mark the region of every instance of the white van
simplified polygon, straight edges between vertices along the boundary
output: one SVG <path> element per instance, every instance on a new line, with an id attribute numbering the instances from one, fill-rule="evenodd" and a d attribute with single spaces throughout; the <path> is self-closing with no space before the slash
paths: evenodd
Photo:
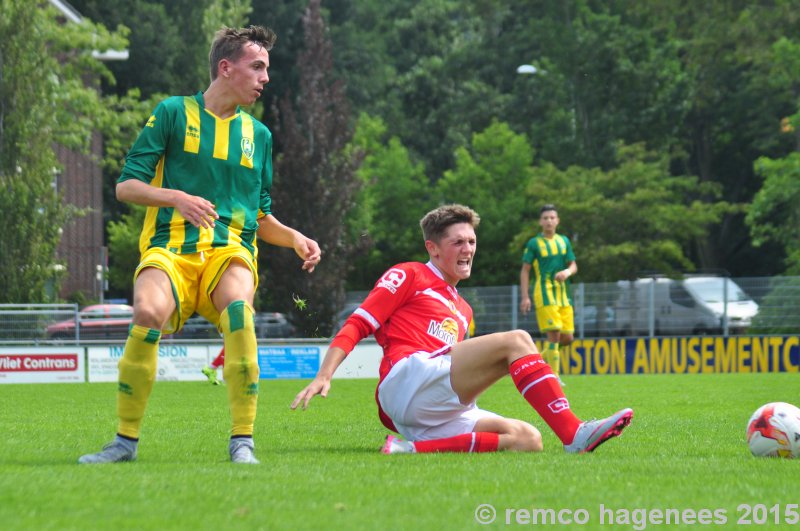
<path id="1" fill-rule="evenodd" d="M 619 282 L 620 293 L 615 304 L 615 322 L 617 333 L 623 335 L 686 335 L 721 334 L 727 327 L 728 333 L 744 333 L 758 311 L 758 305 L 730 278 L 710 276 L 690 276 L 682 280 L 658 277 Z"/>

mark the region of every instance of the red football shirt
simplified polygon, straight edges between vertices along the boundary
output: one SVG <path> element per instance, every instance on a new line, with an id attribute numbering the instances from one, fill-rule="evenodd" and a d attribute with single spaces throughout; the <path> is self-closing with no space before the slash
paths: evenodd
<path id="1" fill-rule="evenodd" d="M 379 372 L 381 382 L 394 364 L 418 351 L 434 352 L 451 347 L 464 339 L 472 318 L 472 309 L 453 286 L 444 281 L 441 272 L 431 263 L 408 262 L 395 265 L 384 273 L 364 301 L 349 318 L 332 342 L 332 346 L 339 346 L 349 353 L 356 343 L 370 334 L 374 335 L 384 352 Z"/>

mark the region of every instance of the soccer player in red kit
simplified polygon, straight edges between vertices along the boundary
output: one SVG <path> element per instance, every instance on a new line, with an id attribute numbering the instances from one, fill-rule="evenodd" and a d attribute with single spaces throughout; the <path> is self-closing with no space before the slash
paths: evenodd
<path id="1" fill-rule="evenodd" d="M 430 260 L 426 263 L 410 262 L 395 265 L 383 274 L 360 307 L 354 311 L 334 338 L 315 379 L 298 394 L 291 405 L 294 410 L 300 403 L 304 410 L 315 395 L 327 396 L 335 370 L 359 341 L 373 333 L 384 351 L 376 395 L 380 419 L 387 428 L 402 435 L 405 440 L 389 435 L 382 451 L 386 453 L 439 452 L 487 452 L 501 450 L 542 451 L 541 433 L 528 422 L 503 417 L 476 407 L 476 400 L 487 388 L 509 373 L 519 391 L 560 439 L 568 453 L 590 452 L 611 437 L 618 436 L 631 420 L 634 411 L 626 408 L 605 419 L 584 421 L 575 416 L 551 368 L 545 363 L 528 333 L 522 330 L 497 333 L 464 340 L 472 315 L 471 307 L 458 293 L 456 286 L 459 281 L 469 278 L 476 249 L 476 229 L 481 219 L 472 209 L 461 205 L 446 205 L 428 212 L 420 222 Z"/>

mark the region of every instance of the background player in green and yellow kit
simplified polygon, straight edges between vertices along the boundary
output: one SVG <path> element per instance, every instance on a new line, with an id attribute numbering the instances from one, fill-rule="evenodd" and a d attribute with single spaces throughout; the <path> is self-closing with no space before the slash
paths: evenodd
<path id="1" fill-rule="evenodd" d="M 543 231 L 528 241 L 523 255 L 520 276 L 520 287 L 521 295 L 520 310 L 526 315 L 531 309 L 530 293 L 532 293 L 539 329 L 546 334 L 547 343 L 542 353 L 544 360 L 548 362 L 557 376 L 560 371 L 559 345 L 566 346 L 572 342 L 574 330 L 574 319 L 569 278 L 577 272 L 576 260 L 569 238 L 556 233 L 559 221 L 555 205 L 547 204 L 541 208 L 539 222 Z M 529 288 L 530 270 L 534 268 L 534 285 Z"/>
<path id="2" fill-rule="evenodd" d="M 160 334 L 177 332 L 195 311 L 217 326 L 223 335 L 226 358 L 224 371 L 233 425 L 228 448 L 232 463 L 259 463 L 254 455 L 253 430 L 257 403 L 259 373 L 252 301 L 258 284 L 256 236 L 274 245 L 293 248 L 303 262 L 303 269 L 311 272 L 321 259 L 318 243 L 278 221 L 271 213 L 272 139 L 269 129 L 238 107 L 255 103 L 268 81 L 269 53 L 276 39 L 274 31 L 258 26 L 236 29 L 224 28 L 216 33 L 209 55 L 211 82 L 207 90 L 191 96 L 167 98 L 157 106 L 127 156 L 116 190 L 118 200 L 148 206 L 140 241 L 141 260 L 134 275 L 134 316 L 119 368 L 117 407 L 119 420 L 117 437 L 100 452 L 82 456 L 79 463 L 102 463 L 135 460 L 145 407 L 155 379 Z"/>

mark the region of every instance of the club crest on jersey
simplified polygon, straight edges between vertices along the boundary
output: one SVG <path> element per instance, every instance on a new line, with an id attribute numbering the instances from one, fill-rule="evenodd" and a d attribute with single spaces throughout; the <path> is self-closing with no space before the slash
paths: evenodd
<path id="1" fill-rule="evenodd" d="M 252 138 L 243 137 L 241 141 L 241 147 L 243 155 L 249 160 L 252 160 L 254 152 L 254 144 Z"/>
<path id="2" fill-rule="evenodd" d="M 406 279 L 406 274 L 403 270 L 392 268 L 387 271 L 378 281 L 378 287 L 384 287 L 392 293 L 396 293 L 397 289 L 401 286 Z"/>
<path id="3" fill-rule="evenodd" d="M 156 119 L 155 115 L 151 115 L 148 120 L 146 124 L 146 128 L 147 127 L 153 128 L 155 125 Z"/>
<path id="4" fill-rule="evenodd" d="M 428 327 L 427 333 L 448 345 L 453 345 L 457 343 L 459 330 L 457 322 L 453 319 L 448 317 L 440 323 L 434 320 L 431 320 Z"/>

